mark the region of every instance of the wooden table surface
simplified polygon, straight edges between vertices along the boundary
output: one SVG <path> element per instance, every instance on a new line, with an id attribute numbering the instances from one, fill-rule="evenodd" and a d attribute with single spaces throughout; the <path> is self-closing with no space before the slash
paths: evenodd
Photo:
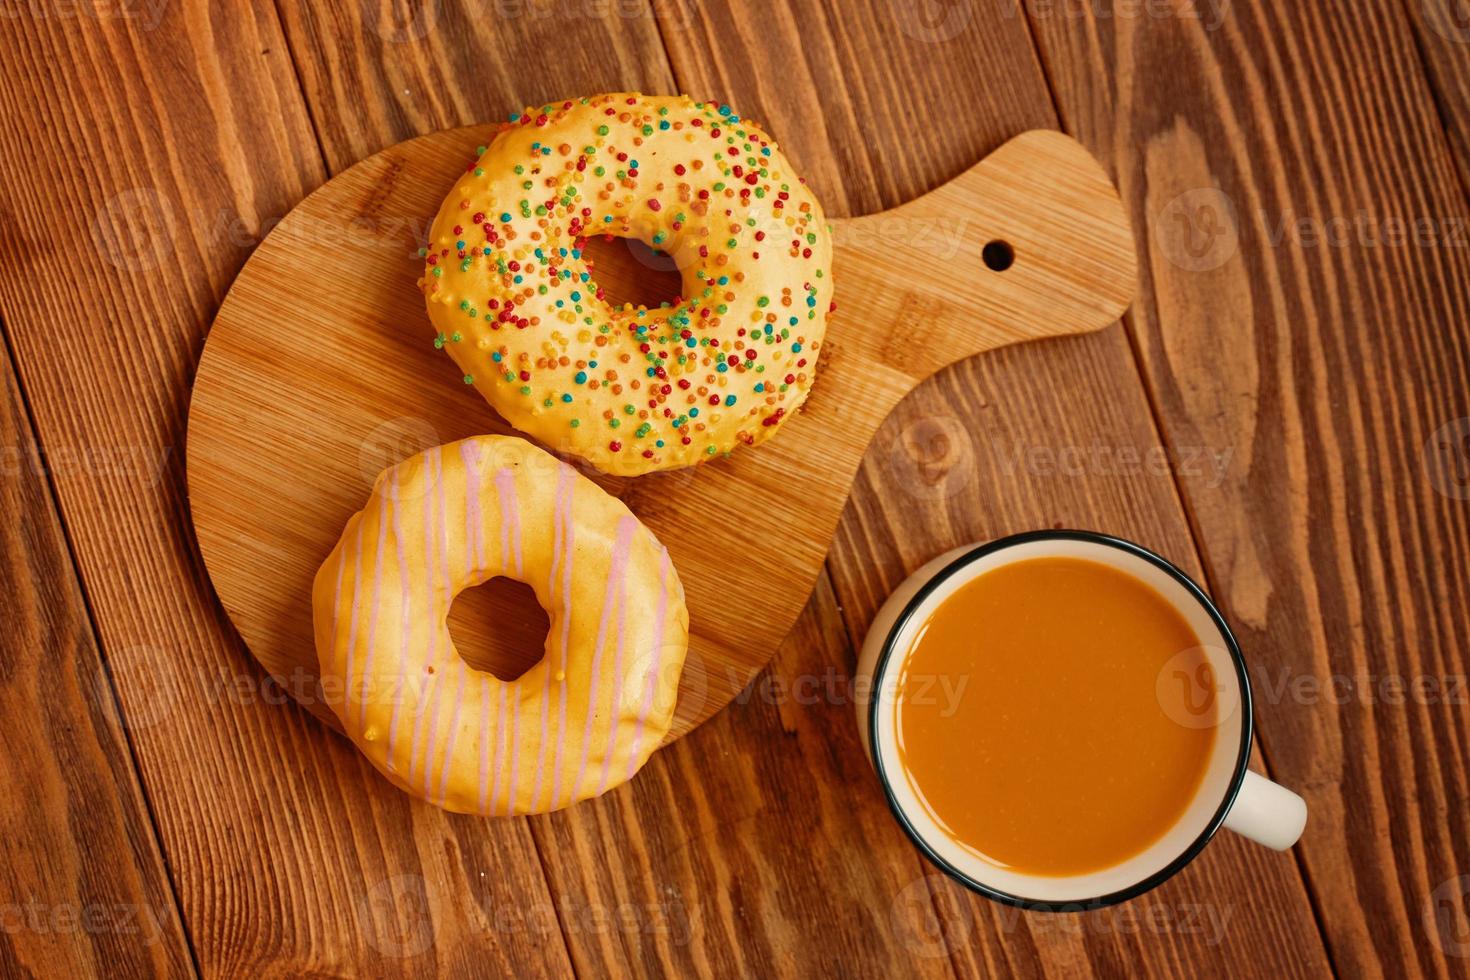
<path id="1" fill-rule="evenodd" d="M 806 0 L 704 4 L 682 0 L 328 0 L 307 5 L 190 0 L 12 0 L 0 10 L 0 702 L 6 737 L 0 756 L 0 976 L 787 975 L 1460 975 L 1470 974 L 1470 689 L 1470 11 L 1464 0 L 1359 0 L 1337 4 L 1191 0 Z M 948 369 L 902 403 L 872 445 L 807 613 L 771 665 L 734 704 L 606 797 L 545 817 L 506 821 L 449 816 L 397 792 L 259 671 L 215 601 L 192 540 L 181 461 L 190 381 L 215 309 L 253 246 L 303 195 L 355 161 L 405 137 L 503 116 L 529 102 L 622 88 L 713 96 L 768 124 L 834 215 L 889 208 L 945 181 L 1022 129 L 1060 127 L 1088 144 L 1116 179 L 1135 227 L 1140 293 L 1124 321 L 1097 334 L 1003 350 Z M 893 823 L 859 748 L 847 684 L 855 646 L 886 592 L 932 554 L 975 539 L 1050 525 L 1104 529 L 1152 546 L 1204 581 L 1239 631 L 1257 689 L 1257 766 L 1305 795 L 1312 815 L 1300 846 L 1274 854 L 1223 833 L 1185 872 L 1130 905 L 1086 915 L 1025 914 L 975 898 L 927 866 Z"/>

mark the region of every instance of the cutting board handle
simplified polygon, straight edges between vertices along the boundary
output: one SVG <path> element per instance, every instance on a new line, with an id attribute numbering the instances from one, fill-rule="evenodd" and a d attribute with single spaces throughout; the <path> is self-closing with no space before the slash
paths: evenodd
<path id="1" fill-rule="evenodd" d="M 917 382 L 949 363 L 1013 341 L 1096 330 L 1116 321 L 1134 296 L 1137 269 L 1131 231 L 1116 189 L 1096 159 L 1079 142 L 1059 132 L 1034 129 L 1010 140 L 977 165 L 941 187 L 899 208 L 835 224 L 838 259 L 834 267 L 846 305 L 832 321 L 831 344 L 864 355 L 844 361 L 878 363 Z"/>

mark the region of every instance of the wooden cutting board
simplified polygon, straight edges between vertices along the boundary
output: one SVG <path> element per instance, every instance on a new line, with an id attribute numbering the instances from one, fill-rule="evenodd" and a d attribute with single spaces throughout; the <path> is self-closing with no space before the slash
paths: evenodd
<path id="1" fill-rule="evenodd" d="M 768 661 L 801 612 L 819 571 L 861 459 L 880 422 L 907 392 L 944 365 L 1011 342 L 1095 330 L 1116 320 L 1134 295 L 1136 272 L 1131 232 L 1114 187 L 1089 153 L 1065 134 L 1034 130 L 1013 139 L 972 169 L 918 200 L 880 214 L 834 221 L 836 303 L 808 403 L 770 442 L 691 469 L 597 482 L 623 498 L 669 549 L 687 592 L 692 638 L 671 739 L 682 735 L 727 704 Z M 258 247 L 223 302 L 202 355 L 189 408 L 187 463 L 190 502 L 200 548 L 220 599 L 256 659 L 309 709 L 336 726 L 317 688 L 309 596 L 313 576 L 381 469 L 428 446 L 483 432 L 512 433 L 435 346 L 416 281 L 423 267 L 417 251 L 444 196 L 492 129 L 487 126 L 441 132 L 390 147 L 334 178 L 295 208 Z M 450 620 L 459 646 L 469 662 L 512 674 L 539 656 L 538 613 L 508 591 L 483 588 L 462 596 Z M 598 252 L 597 277 L 613 297 L 635 292 L 661 276 L 633 259 L 633 249 L 606 246 Z"/>

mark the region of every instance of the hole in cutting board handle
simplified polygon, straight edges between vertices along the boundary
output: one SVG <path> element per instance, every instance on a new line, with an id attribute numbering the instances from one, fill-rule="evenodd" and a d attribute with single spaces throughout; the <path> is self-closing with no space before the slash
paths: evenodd
<path id="1" fill-rule="evenodd" d="M 1015 256 L 1012 246 L 1004 240 L 996 239 L 984 244 L 982 251 L 982 260 L 987 267 L 996 272 L 1003 272 L 1010 268 L 1014 261 Z"/>

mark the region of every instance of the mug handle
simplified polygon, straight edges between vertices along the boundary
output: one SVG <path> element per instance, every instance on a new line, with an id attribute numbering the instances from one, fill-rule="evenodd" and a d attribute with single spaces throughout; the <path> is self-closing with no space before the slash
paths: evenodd
<path id="1" fill-rule="evenodd" d="M 1276 850 L 1286 850 L 1296 843 L 1302 835 L 1307 817 L 1307 808 L 1304 800 L 1294 792 L 1248 769 L 1243 781 L 1224 822 L 1226 828 L 1256 842 Z"/>

